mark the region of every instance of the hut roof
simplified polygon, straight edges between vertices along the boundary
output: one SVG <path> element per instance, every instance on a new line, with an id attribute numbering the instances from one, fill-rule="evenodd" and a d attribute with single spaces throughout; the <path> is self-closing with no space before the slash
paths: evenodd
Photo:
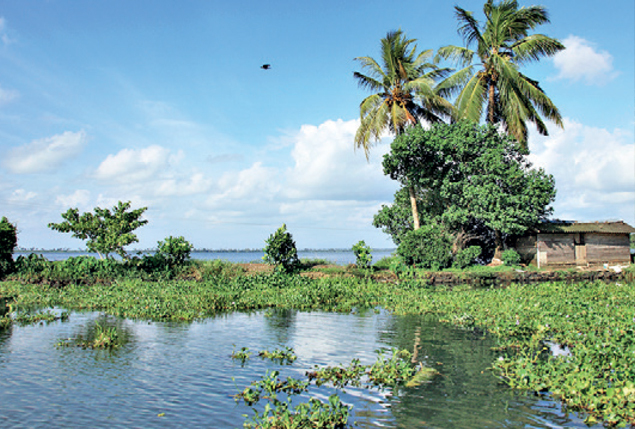
<path id="1" fill-rule="evenodd" d="M 537 232 L 542 233 L 595 233 L 626 234 L 635 233 L 635 228 L 622 221 L 598 222 L 557 221 L 550 221 L 540 224 L 537 229 Z"/>

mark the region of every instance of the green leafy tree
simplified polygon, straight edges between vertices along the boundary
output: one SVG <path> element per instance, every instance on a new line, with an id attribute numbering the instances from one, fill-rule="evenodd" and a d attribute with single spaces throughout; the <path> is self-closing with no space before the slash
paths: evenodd
<path id="1" fill-rule="evenodd" d="M 13 271 L 14 266 L 13 255 L 14 250 L 17 245 L 17 230 L 15 225 L 11 224 L 5 216 L 0 221 L 0 278 Z"/>
<path id="2" fill-rule="evenodd" d="M 535 27 L 549 22 L 547 10 L 541 6 L 519 7 L 517 0 L 503 0 L 496 4 L 489 0 L 483 6 L 486 22 L 481 26 L 471 12 L 455 6 L 456 16 L 459 22 L 459 34 L 463 36 L 466 47 L 448 46 L 438 49 L 439 56 L 453 60 L 462 68 L 442 84 L 442 91 L 454 92 L 457 85 L 461 87 L 455 103 L 457 119 L 465 119 L 479 123 L 485 106 L 485 122 L 492 124 L 500 124 L 526 148 L 528 135 L 526 123 L 533 122 L 541 135 L 549 135 L 541 115 L 563 127 L 561 115 L 555 105 L 546 95 L 537 82 L 520 72 L 521 66 L 544 57 L 552 56 L 565 48 L 559 41 L 542 34 L 529 34 Z"/>
<path id="3" fill-rule="evenodd" d="M 400 31 L 391 31 L 381 41 L 381 64 L 371 57 L 356 57 L 366 74 L 354 71 L 354 76 L 362 88 L 372 91 L 373 94 L 365 98 L 360 105 L 360 125 L 355 136 L 355 144 L 357 148 L 363 148 L 367 157 L 372 143 L 379 140 L 387 129 L 398 136 L 408 127 L 417 124 L 423 119 L 429 122 L 440 122 L 443 117 L 449 117 L 452 112 L 452 105 L 438 93 L 435 86 L 437 81 L 446 75 L 450 70 L 437 67 L 431 60 L 433 53 L 430 49 L 417 54 L 416 50 L 415 39 L 409 39 Z M 414 188 L 410 187 L 411 207 L 415 229 L 419 227 L 419 223 Z M 448 83 L 444 88 L 452 88 Z"/>
<path id="4" fill-rule="evenodd" d="M 158 241 L 157 255 L 165 260 L 169 266 L 180 266 L 185 264 L 190 258 L 190 254 L 194 246 L 190 243 L 182 236 L 176 237 L 169 236 L 162 241 Z"/>
<path id="5" fill-rule="evenodd" d="M 397 249 L 397 253 L 407 265 L 414 265 L 428 269 L 437 270 L 449 267 L 452 261 L 452 255 L 451 251 L 452 243 L 451 237 L 443 226 L 435 223 L 423 224 L 420 229 L 407 232 L 404 236 Z"/>
<path id="6" fill-rule="evenodd" d="M 286 224 L 283 224 L 276 232 L 272 234 L 265 241 L 266 245 L 264 251 L 264 255 L 262 259 L 267 263 L 276 266 L 276 269 L 285 272 L 292 272 L 296 270 L 300 263 L 297 253 L 296 244 L 291 235 L 286 229 Z"/>
<path id="7" fill-rule="evenodd" d="M 48 227 L 58 232 L 71 233 L 73 237 L 83 240 L 87 240 L 86 245 L 88 250 L 99 254 L 100 258 L 109 257 L 111 253 L 115 253 L 126 259 L 129 257 L 123 247 L 138 241 L 137 235 L 132 232 L 149 221 L 140 219 L 147 207 L 137 209 L 129 211 L 132 203 L 119 201 L 117 205 L 110 209 L 95 208 L 93 213 L 88 212 L 80 214 L 78 208 L 71 208 L 60 216 L 66 221 L 59 223 L 49 223 Z"/>
<path id="8" fill-rule="evenodd" d="M 430 218 L 441 224 L 457 238 L 467 242 L 473 225 L 481 225 L 493 231 L 495 240 L 495 257 L 499 258 L 504 244 L 504 234 L 522 234 L 530 227 L 545 219 L 552 212 L 550 205 L 555 198 L 555 186 L 553 177 L 540 169 L 533 169 L 526 157 L 525 152 L 513 138 L 500 132 L 492 125 L 480 126 L 466 121 L 453 124 L 436 124 L 428 131 L 419 126 L 408 129 L 392 143 L 390 153 L 385 155 L 383 161 L 384 173 L 399 181 L 409 180 L 424 192 L 433 209 L 429 210 Z M 454 252 L 459 250 L 464 246 L 455 246 Z"/>
<path id="9" fill-rule="evenodd" d="M 371 248 L 362 240 L 352 246 L 353 253 L 356 257 L 356 266 L 359 268 L 369 268 L 372 261 Z"/>

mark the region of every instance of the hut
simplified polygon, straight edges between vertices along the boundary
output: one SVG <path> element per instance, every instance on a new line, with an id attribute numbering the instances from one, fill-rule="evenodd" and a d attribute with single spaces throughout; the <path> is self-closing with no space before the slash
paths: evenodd
<path id="1" fill-rule="evenodd" d="M 635 233 L 635 228 L 621 221 L 595 222 L 560 221 L 549 221 L 543 223 L 538 227 L 524 236 L 517 238 L 515 247 L 524 262 L 533 264 L 539 267 L 554 266 L 602 266 L 629 265 L 631 261 L 630 242 L 630 234 Z"/>

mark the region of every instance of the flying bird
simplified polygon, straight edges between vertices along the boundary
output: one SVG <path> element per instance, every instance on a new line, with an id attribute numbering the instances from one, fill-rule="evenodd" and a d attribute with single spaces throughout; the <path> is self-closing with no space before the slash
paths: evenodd
<path id="1" fill-rule="evenodd" d="M 271 69 L 271 65 L 269 64 L 263 64 L 260 68 L 264 70 L 268 70 Z"/>

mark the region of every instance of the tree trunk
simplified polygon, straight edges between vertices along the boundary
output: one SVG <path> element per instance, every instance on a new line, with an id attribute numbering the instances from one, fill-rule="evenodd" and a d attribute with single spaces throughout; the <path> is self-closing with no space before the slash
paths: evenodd
<path id="1" fill-rule="evenodd" d="M 490 83 L 489 85 L 488 92 L 488 123 L 493 124 L 495 119 L 494 115 L 495 109 L 495 87 L 494 83 Z"/>
<path id="2" fill-rule="evenodd" d="M 409 185 L 408 188 L 410 199 L 413 217 L 414 226 L 414 230 L 418 230 L 420 228 L 420 224 L 418 211 L 415 194 L 414 187 L 411 185 Z"/>
<path id="3" fill-rule="evenodd" d="M 495 236 L 495 250 L 492 262 L 502 262 L 501 257 L 503 249 L 503 244 L 502 235 L 500 231 L 501 230 L 494 230 Z"/>

